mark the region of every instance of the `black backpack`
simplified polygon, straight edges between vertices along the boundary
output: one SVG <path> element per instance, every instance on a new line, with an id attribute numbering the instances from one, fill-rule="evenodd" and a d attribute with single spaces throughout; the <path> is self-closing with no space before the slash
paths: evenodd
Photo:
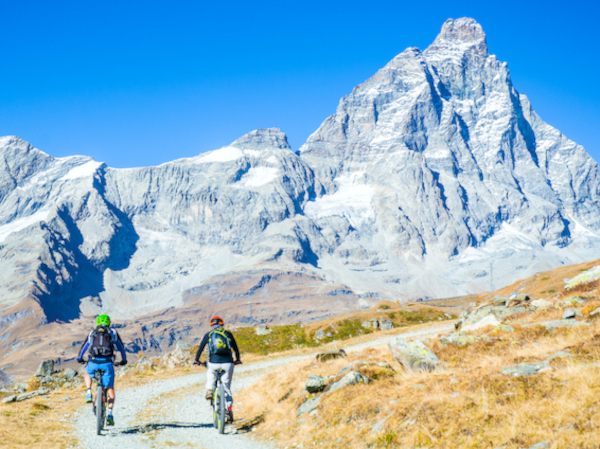
<path id="1" fill-rule="evenodd" d="M 114 354 L 112 334 L 109 328 L 104 326 L 99 326 L 92 332 L 91 339 L 91 345 L 89 350 L 92 357 L 112 357 Z"/>
<path id="2" fill-rule="evenodd" d="M 209 332 L 209 350 L 210 354 L 222 356 L 231 356 L 232 354 L 231 343 L 223 328 L 224 327 L 218 327 Z"/>

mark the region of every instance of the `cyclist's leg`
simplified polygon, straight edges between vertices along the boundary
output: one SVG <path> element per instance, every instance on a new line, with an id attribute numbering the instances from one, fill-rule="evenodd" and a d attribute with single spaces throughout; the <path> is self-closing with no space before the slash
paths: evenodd
<path id="1" fill-rule="evenodd" d="M 218 368 L 217 368 L 216 364 L 212 364 L 214 363 L 207 362 L 207 372 L 206 376 L 207 378 L 206 385 L 206 389 L 207 395 L 206 393 L 207 400 L 209 395 L 208 393 L 214 391 L 215 387 L 216 378 L 215 373 Z"/>
<path id="2" fill-rule="evenodd" d="M 95 364 L 92 362 L 88 362 L 86 366 L 84 377 L 84 381 L 86 386 L 87 391 L 86 396 L 86 403 L 93 403 L 93 397 L 91 389 L 92 387 L 92 377 L 96 368 Z"/>
<path id="3" fill-rule="evenodd" d="M 231 388 L 232 379 L 233 375 L 234 365 L 233 363 L 224 363 L 219 365 L 225 372 L 223 375 L 222 380 L 225 391 L 226 399 L 227 403 L 227 407 L 231 406 L 233 401 L 232 397 Z"/>
<path id="4" fill-rule="evenodd" d="M 112 414 L 113 407 L 115 398 L 114 385 L 115 377 L 114 368 L 112 363 L 107 363 L 104 368 L 105 370 L 103 374 L 102 379 L 103 384 L 107 389 L 107 395 L 108 413 Z"/>

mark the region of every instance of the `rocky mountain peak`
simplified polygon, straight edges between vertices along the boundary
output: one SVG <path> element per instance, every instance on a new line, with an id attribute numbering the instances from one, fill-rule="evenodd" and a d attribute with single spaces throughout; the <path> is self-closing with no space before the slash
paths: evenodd
<path id="1" fill-rule="evenodd" d="M 265 129 L 258 129 L 244 135 L 232 143 L 231 146 L 237 147 L 241 149 L 260 150 L 267 148 L 275 148 L 292 150 L 287 140 L 287 136 L 278 128 L 267 128 Z"/>
<path id="2" fill-rule="evenodd" d="M 443 25 L 440 33 L 435 40 L 427 50 L 429 52 L 454 52 L 458 51 L 462 52 L 471 51 L 484 55 L 488 54 L 485 32 L 480 24 L 472 18 L 448 19 Z"/>

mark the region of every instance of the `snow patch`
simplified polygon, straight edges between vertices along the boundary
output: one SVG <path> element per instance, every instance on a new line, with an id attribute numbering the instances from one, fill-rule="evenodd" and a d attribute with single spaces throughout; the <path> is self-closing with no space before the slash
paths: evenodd
<path id="1" fill-rule="evenodd" d="M 11 234 L 22 230 L 39 222 L 46 220 L 49 211 L 42 210 L 44 211 L 39 211 L 29 216 L 17 219 L 10 222 L 1 226 L 0 227 L 0 242 L 2 242 Z"/>
<path id="2" fill-rule="evenodd" d="M 204 163 L 221 162 L 226 162 L 236 160 L 241 158 L 245 155 L 241 150 L 235 147 L 227 146 L 220 149 L 212 151 L 203 156 L 199 158 L 198 162 Z"/>
<path id="3" fill-rule="evenodd" d="M 93 176 L 98 168 L 102 164 L 95 161 L 90 161 L 75 167 L 70 170 L 66 175 L 61 178 L 61 180 L 71 180 L 83 178 Z"/>
<path id="4" fill-rule="evenodd" d="M 305 207 L 305 214 L 313 219 L 331 216 L 342 216 L 348 219 L 348 220 L 353 227 L 358 227 L 361 223 L 375 218 L 375 213 L 371 203 L 375 192 L 374 187 L 365 184 L 359 181 L 362 173 L 357 173 L 347 176 L 341 176 L 335 180 L 339 186 L 335 193 L 318 198 L 313 202 L 309 202 Z"/>
<path id="5" fill-rule="evenodd" d="M 264 185 L 269 183 L 276 179 L 280 174 L 278 169 L 273 167 L 253 167 L 241 178 L 241 184 L 246 187 L 256 187 Z"/>

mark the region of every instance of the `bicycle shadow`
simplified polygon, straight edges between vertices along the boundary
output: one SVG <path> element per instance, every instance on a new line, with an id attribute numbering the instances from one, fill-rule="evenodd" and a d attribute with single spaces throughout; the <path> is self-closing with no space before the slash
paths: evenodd
<path id="1" fill-rule="evenodd" d="M 169 429 L 173 429 L 182 428 L 180 429 L 188 428 L 192 429 L 197 428 L 212 428 L 214 424 L 193 423 L 175 422 L 170 423 L 150 423 L 138 426 L 131 427 L 121 431 L 118 433 L 129 435 L 141 434 L 153 431 Z"/>

